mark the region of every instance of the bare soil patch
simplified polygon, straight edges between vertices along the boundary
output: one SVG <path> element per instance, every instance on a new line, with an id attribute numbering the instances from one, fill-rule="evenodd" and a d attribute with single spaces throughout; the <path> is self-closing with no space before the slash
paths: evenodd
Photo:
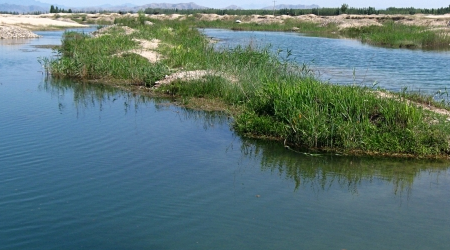
<path id="1" fill-rule="evenodd" d="M 0 24 L 0 39 L 12 39 L 31 38 L 36 38 L 40 37 L 40 36 L 26 29 L 20 27 L 6 26 L 1 26 Z"/>
<path id="2" fill-rule="evenodd" d="M 5 26 L 15 27 L 19 27 L 30 30 L 45 30 L 66 28 L 79 27 L 87 27 L 86 25 L 80 24 L 75 22 L 71 20 L 70 21 L 65 19 L 59 20 L 58 21 L 56 16 L 50 17 L 47 15 L 20 15 L 0 14 L 0 25 Z"/>
<path id="3" fill-rule="evenodd" d="M 123 33 L 127 35 L 129 35 L 135 32 L 135 30 L 126 26 L 121 26 L 114 24 L 116 25 L 112 25 L 106 26 L 101 28 L 96 31 L 92 32 L 92 35 L 95 37 L 99 37 L 108 34 L 108 32 L 110 32 L 114 29 L 116 29 Z"/>
<path id="4" fill-rule="evenodd" d="M 156 39 L 152 39 L 151 41 L 142 39 L 132 39 L 135 41 L 139 43 L 141 48 L 128 51 L 130 53 L 134 53 L 140 55 L 145 58 L 149 60 L 149 62 L 154 63 L 162 59 L 162 55 L 155 51 L 160 43 L 160 40 Z"/>
<path id="5" fill-rule="evenodd" d="M 448 110 L 429 105 L 422 103 L 412 101 L 403 99 L 404 98 L 400 98 L 389 92 L 375 91 L 375 94 L 381 98 L 386 98 L 395 99 L 399 101 L 403 101 L 407 103 L 408 105 L 412 105 L 438 114 L 446 116 L 448 121 L 450 121 L 450 111 Z"/>
<path id="6" fill-rule="evenodd" d="M 164 79 L 157 81 L 154 87 L 154 88 L 158 88 L 162 85 L 169 84 L 177 80 L 185 80 L 183 81 L 197 80 L 203 78 L 204 76 L 213 74 L 213 71 L 203 70 L 197 70 L 195 71 L 185 71 L 174 73 L 170 75 L 166 75 Z"/>

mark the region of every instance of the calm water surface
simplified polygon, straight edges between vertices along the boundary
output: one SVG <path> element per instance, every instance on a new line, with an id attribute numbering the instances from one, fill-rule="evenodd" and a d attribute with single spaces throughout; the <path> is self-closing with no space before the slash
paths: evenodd
<path id="1" fill-rule="evenodd" d="M 61 32 L 40 32 L 43 38 L 12 43 L 0 41 L 0 249 L 307 249 L 447 249 L 450 244 L 450 186 L 449 163 L 322 156 L 313 157 L 286 150 L 281 145 L 240 138 L 231 131 L 229 118 L 221 114 L 190 111 L 172 106 L 166 101 L 136 96 L 103 86 L 92 86 L 69 81 L 47 81 L 36 58 L 51 55 L 51 51 L 34 46 L 60 43 Z"/>

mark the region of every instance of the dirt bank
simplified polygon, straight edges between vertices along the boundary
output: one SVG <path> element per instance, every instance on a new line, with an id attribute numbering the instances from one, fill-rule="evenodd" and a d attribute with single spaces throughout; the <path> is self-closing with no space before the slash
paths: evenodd
<path id="1" fill-rule="evenodd" d="M 206 20 L 210 21 L 217 20 L 241 20 L 242 23 L 257 23 L 261 24 L 268 23 L 283 23 L 287 20 L 293 20 L 308 21 L 325 25 L 332 23 L 336 24 L 338 29 L 375 25 L 381 25 L 384 21 L 389 20 L 408 25 L 413 25 L 429 27 L 431 29 L 439 29 L 450 33 L 450 14 L 442 15 L 425 15 L 421 14 L 409 15 L 348 15 L 344 14 L 337 16 L 318 16 L 313 14 L 297 16 L 293 16 L 283 15 L 279 16 L 267 15 L 254 15 L 246 16 L 228 15 L 206 14 L 195 14 L 193 15 L 201 20 Z M 7 27 L 18 27 L 30 30 L 44 30 L 75 27 L 84 27 L 88 24 L 112 24 L 116 18 L 123 17 L 138 17 L 138 14 L 128 14 L 122 15 L 117 13 L 101 14 L 64 13 L 58 14 L 26 15 L 16 15 L 0 14 L 0 26 Z M 145 15 L 153 19 L 161 19 L 182 20 L 186 18 L 186 15 L 172 14 L 170 15 L 160 14 L 158 15 Z"/>
<path id="2" fill-rule="evenodd" d="M 54 16 L 52 17 L 47 17 L 43 15 L 18 15 L 0 14 L 0 39 L 34 38 L 40 37 L 31 31 L 34 30 L 51 30 L 64 28 L 85 27 L 87 25 L 79 24 L 71 20 L 56 20 Z"/>
<path id="3" fill-rule="evenodd" d="M 351 27 L 357 27 L 375 25 L 380 25 L 385 21 L 389 20 L 408 25 L 426 26 L 432 28 L 445 28 L 450 29 L 449 25 L 450 19 L 450 14 L 442 15 L 425 15 L 421 14 L 411 15 L 350 15 L 344 14 L 336 16 L 319 16 L 312 14 L 296 16 L 280 15 L 282 16 L 264 15 L 238 16 L 234 15 L 201 14 L 195 14 L 201 20 L 213 21 L 214 20 L 235 20 L 239 19 L 242 23 L 258 23 L 262 24 L 267 23 L 283 23 L 287 20 L 295 20 L 308 21 L 321 24 L 322 25 L 326 25 L 330 23 L 336 23 L 339 29 Z M 155 19 L 185 19 L 184 15 L 175 14 L 169 15 L 162 14 L 160 15 L 146 15 Z"/>
<path id="4" fill-rule="evenodd" d="M 36 38 L 40 37 L 36 34 L 26 29 L 20 28 L 21 27 L 7 26 L 1 26 L 0 24 L 0 39 L 11 39 L 30 38 Z"/>
<path id="5" fill-rule="evenodd" d="M 56 20 L 55 16 L 49 17 L 42 15 L 18 15 L 0 14 L 0 39 L 34 38 L 40 37 L 31 31 L 34 30 L 52 30 L 56 29 L 67 28 L 86 27 L 87 25 L 79 24 L 71 20 Z"/>
<path id="6" fill-rule="evenodd" d="M 0 26 L 11 26 L 24 28 L 30 30 L 43 30 L 61 28 L 67 28 L 86 27 L 86 25 L 78 23 L 69 19 L 62 19 L 58 16 L 54 15 L 20 15 L 0 14 Z"/>

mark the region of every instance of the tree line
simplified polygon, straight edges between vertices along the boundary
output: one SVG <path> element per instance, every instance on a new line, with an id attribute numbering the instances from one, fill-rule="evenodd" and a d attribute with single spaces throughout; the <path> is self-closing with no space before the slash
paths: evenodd
<path id="1" fill-rule="evenodd" d="M 197 9 L 172 9 L 150 8 L 146 8 L 143 13 L 150 14 L 182 14 L 186 15 L 199 13 L 204 14 L 233 15 L 273 15 L 271 14 L 280 15 L 287 15 L 294 16 L 312 14 L 323 16 L 333 16 L 343 14 L 354 14 L 359 15 L 364 14 L 368 15 L 375 14 L 409 14 L 411 15 L 420 13 L 425 14 L 433 14 L 437 15 L 450 13 L 450 4 L 448 7 L 434 8 L 429 9 L 425 8 L 402 8 L 390 7 L 386 9 L 377 9 L 374 7 L 358 8 L 350 7 L 346 4 L 342 4 L 340 7 L 332 8 L 295 9 L 280 9 L 276 10 L 262 9 Z M 72 13 L 72 9 L 65 10 L 51 4 L 50 13 Z M 110 13 L 114 11 L 88 11 L 91 13 Z M 134 11 L 118 11 L 119 14 L 134 13 Z M 10 13 L 2 13 L 6 15 Z"/>
<path id="2" fill-rule="evenodd" d="M 281 9 L 277 10 L 259 9 L 244 10 L 242 9 L 170 9 L 148 8 L 143 11 L 147 14 L 194 14 L 201 13 L 205 14 L 232 15 L 269 15 L 273 14 L 278 15 L 289 15 L 293 16 L 311 14 L 326 16 L 331 16 L 343 14 L 369 14 L 367 15 L 376 14 L 415 14 L 419 13 L 428 14 L 435 14 L 437 15 L 450 13 L 450 4 L 448 7 L 425 9 L 409 7 L 411 8 L 400 8 L 392 7 L 385 9 L 376 9 L 375 7 L 357 8 L 350 7 L 346 4 L 342 4 L 340 7 L 332 8 L 295 9 Z"/>
<path id="3" fill-rule="evenodd" d="M 56 7 L 53 5 L 51 5 L 50 10 L 49 12 L 52 13 L 72 13 L 72 11 L 73 10 L 69 9 L 66 11 L 65 9 L 61 9 L 56 6 Z"/>
<path id="4" fill-rule="evenodd" d="M 0 14 L 8 14 L 15 15 L 19 15 L 19 12 L 15 12 L 5 11 L 0 11 Z"/>

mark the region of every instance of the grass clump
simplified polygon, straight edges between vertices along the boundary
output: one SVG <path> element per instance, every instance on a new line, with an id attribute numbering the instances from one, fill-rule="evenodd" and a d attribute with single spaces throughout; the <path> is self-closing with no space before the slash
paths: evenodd
<path id="1" fill-rule="evenodd" d="M 399 98 L 383 98 L 375 91 L 363 87 L 334 85 L 318 81 L 305 66 L 291 63 L 288 59 L 280 60 L 278 56 L 269 52 L 269 48 L 260 48 L 252 45 L 216 50 L 201 33 L 188 22 L 154 20 L 154 26 L 143 26 L 144 19 L 124 19 L 122 23 L 126 23 L 137 31 L 128 36 L 118 32 L 97 38 L 93 38 L 83 34 L 67 33 L 60 49 L 61 58 L 48 62 L 49 69 L 54 76 L 82 78 L 82 79 L 111 78 L 153 85 L 155 79 L 163 79 L 166 73 L 175 71 L 202 70 L 209 73 L 199 78 L 191 79 L 181 79 L 159 87 L 155 92 L 177 96 L 189 102 L 188 98 L 218 100 L 234 111 L 234 129 L 241 134 L 252 137 L 261 137 L 284 141 L 286 146 L 352 154 L 398 155 L 420 157 L 448 157 L 449 153 L 450 126 L 445 117 L 422 109 Z M 157 63 L 152 64 L 135 54 L 128 54 L 124 56 L 113 56 L 119 53 L 136 47 L 132 38 L 161 40 L 161 47 L 157 50 L 166 58 Z"/>
<path id="2" fill-rule="evenodd" d="M 339 86 L 322 83 L 312 78 L 305 78 L 295 82 L 265 82 L 255 98 L 250 101 L 245 115 L 237 118 L 236 122 L 238 130 L 247 133 L 256 133 L 248 129 L 247 124 L 251 127 L 273 127 L 267 131 L 281 131 L 287 143 L 302 147 L 335 151 L 350 152 L 370 152 L 376 154 L 390 154 L 394 153 L 408 155 L 439 155 L 448 153 L 449 125 L 442 119 L 433 125 L 430 121 L 434 115 L 427 113 L 416 107 L 391 98 L 380 98 L 376 93 L 365 88 L 350 86 Z"/>
<path id="3" fill-rule="evenodd" d="M 437 31 L 430 30 L 426 27 L 400 24 L 393 21 L 385 21 L 382 26 L 374 26 L 376 25 L 361 27 L 353 27 L 342 30 L 341 33 L 346 36 L 360 39 L 362 42 L 370 44 L 395 48 L 416 48 L 431 49 L 447 48 L 450 43 L 450 36 L 444 33 L 440 33 Z"/>
<path id="4" fill-rule="evenodd" d="M 168 71 L 167 67 L 160 63 L 153 64 L 141 56 L 133 53 L 126 52 L 137 47 L 137 42 L 133 41 L 131 37 L 114 30 L 110 35 L 106 35 L 94 38 L 89 35 L 75 32 L 65 32 L 62 44 L 58 51 L 61 58 L 52 60 L 48 59 L 44 60 L 45 67 L 49 69 L 54 77 L 67 77 L 85 80 L 99 79 L 108 80 L 122 80 L 133 84 L 142 85 L 152 85 L 157 79 L 161 79 Z"/>
<path id="5" fill-rule="evenodd" d="M 260 21 L 252 21 L 252 16 L 245 15 L 226 18 L 219 20 L 211 20 L 203 19 L 201 15 L 192 15 L 181 21 L 190 27 L 203 28 L 211 28 L 228 29 L 240 31 L 293 31 L 315 36 L 336 37 L 340 36 L 357 39 L 361 41 L 372 45 L 395 48 L 424 49 L 449 49 L 450 37 L 444 30 L 434 29 L 430 29 L 430 27 L 402 24 L 391 19 L 383 20 L 381 26 L 373 25 L 369 26 L 353 27 L 340 29 L 337 23 L 331 22 L 316 22 L 291 18 L 279 22 L 266 20 L 265 22 L 266 17 L 262 16 Z M 172 24 L 179 23 L 181 20 L 171 20 Z M 235 20 L 242 20 L 242 23 L 236 23 Z"/>

